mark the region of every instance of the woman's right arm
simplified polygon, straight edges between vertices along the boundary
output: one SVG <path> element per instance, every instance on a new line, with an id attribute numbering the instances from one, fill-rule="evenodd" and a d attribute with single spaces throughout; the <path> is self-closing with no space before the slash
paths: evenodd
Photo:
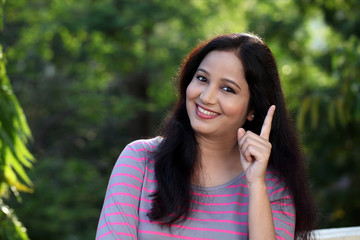
<path id="1" fill-rule="evenodd" d="M 137 238 L 137 231 L 139 219 L 138 216 L 138 208 L 140 199 L 142 183 L 144 178 L 145 165 L 146 161 L 146 151 L 143 144 L 140 142 L 134 142 L 136 143 L 129 144 L 123 151 L 116 162 L 109 181 L 104 202 L 99 221 L 96 236 L 96 240 L 135 239 Z"/>

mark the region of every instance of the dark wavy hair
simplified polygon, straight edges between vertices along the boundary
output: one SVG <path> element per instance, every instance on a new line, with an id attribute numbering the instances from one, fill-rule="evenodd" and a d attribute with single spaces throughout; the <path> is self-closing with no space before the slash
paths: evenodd
<path id="1" fill-rule="evenodd" d="M 278 173 L 292 193 L 296 214 L 295 238 L 306 239 L 311 239 L 311 231 L 315 227 L 317 216 L 312 198 L 309 190 L 309 186 L 305 171 L 305 161 L 294 128 L 287 112 L 275 59 L 271 51 L 267 46 L 258 36 L 247 33 L 221 35 L 202 43 L 191 51 L 182 64 L 178 77 L 178 84 L 179 98 L 173 112 L 164 125 L 162 134 L 164 138 L 159 147 L 155 157 L 155 175 L 157 182 L 157 188 L 153 196 L 152 208 L 149 216 L 152 221 L 157 221 L 168 226 L 176 222 L 182 221 L 188 216 L 192 198 L 191 191 L 192 183 L 196 182 L 195 170 L 200 164 L 198 160 L 199 148 L 186 109 L 186 90 L 201 62 L 208 53 L 215 50 L 222 51 L 234 51 L 242 63 L 245 71 L 245 77 L 250 90 L 250 98 L 248 111 L 254 111 L 255 117 L 253 121 L 246 121 L 243 128 L 259 134 L 268 109 L 272 105 L 276 105 L 276 109 L 272 123 L 272 129 L 269 141 L 273 144 L 269 161 L 269 166 Z"/>

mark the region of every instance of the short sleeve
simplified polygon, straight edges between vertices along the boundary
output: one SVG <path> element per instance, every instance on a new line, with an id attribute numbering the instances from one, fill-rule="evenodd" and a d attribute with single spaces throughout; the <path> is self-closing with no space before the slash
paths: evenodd
<path id="1" fill-rule="evenodd" d="M 269 194 L 269 198 L 271 206 L 274 224 L 277 239 L 282 240 L 287 239 L 285 240 L 290 240 L 294 239 L 295 225 L 295 209 L 290 191 L 286 188 L 284 182 L 280 181 L 281 180 L 276 180 L 274 185 L 272 186 Z"/>
<path id="2" fill-rule="evenodd" d="M 117 160 L 112 172 L 107 188 L 105 198 L 98 225 L 96 236 L 96 240 L 112 240 L 119 239 L 126 240 L 137 239 L 137 231 L 139 220 L 139 204 L 141 196 L 141 192 L 145 168 L 148 156 L 143 144 L 138 141 L 127 145 Z"/>

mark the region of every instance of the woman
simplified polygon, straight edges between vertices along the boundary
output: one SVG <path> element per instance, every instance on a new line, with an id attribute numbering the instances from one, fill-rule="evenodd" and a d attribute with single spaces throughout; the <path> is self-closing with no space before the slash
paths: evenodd
<path id="1" fill-rule="evenodd" d="M 136 141 L 128 145 L 121 154 L 112 172 L 99 222 L 96 239 L 104 240 L 109 239 L 190 239 L 194 240 L 215 239 L 310 239 L 316 216 L 309 192 L 304 170 L 304 160 L 294 131 L 288 117 L 280 84 L 276 63 L 270 50 L 260 38 L 251 34 L 231 34 L 216 37 L 201 44 L 192 51 L 185 60 L 179 73 L 179 99 L 171 117 L 166 122 L 162 136 L 153 139 Z"/>

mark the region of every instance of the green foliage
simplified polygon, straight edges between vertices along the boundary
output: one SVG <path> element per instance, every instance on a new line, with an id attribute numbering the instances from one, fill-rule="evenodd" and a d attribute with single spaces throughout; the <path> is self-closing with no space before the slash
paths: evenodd
<path id="1" fill-rule="evenodd" d="M 50 235 L 52 240 L 63 239 L 77 239 L 80 235 L 82 239 L 94 239 L 94 229 L 97 223 L 99 214 L 99 207 L 102 203 L 105 191 L 104 186 L 106 186 L 107 180 L 102 178 L 99 172 L 93 164 L 85 164 L 77 159 L 66 159 L 66 161 L 58 158 L 42 158 L 29 173 L 36 187 L 36 191 L 32 194 L 24 197 L 25 204 L 20 205 L 22 210 L 18 212 L 19 218 L 24 219 L 23 222 L 28 228 L 29 236 L 33 239 L 42 240 L 48 239 Z M 28 217 L 30 212 L 31 218 Z"/>
<path id="2" fill-rule="evenodd" d="M 308 51 L 304 53 L 312 56 L 310 63 L 314 66 L 309 77 L 313 77 L 314 84 L 308 86 L 302 93 L 297 122 L 298 127 L 302 132 L 306 155 L 309 160 L 309 167 L 314 185 L 314 189 L 318 189 L 315 195 L 320 209 L 323 215 L 322 224 L 329 227 L 335 227 L 359 225 L 359 221 L 357 217 L 360 212 L 359 197 L 360 179 L 359 175 L 360 167 L 357 160 L 360 153 L 357 145 L 360 141 L 359 135 L 360 113 L 359 95 L 360 87 L 360 33 L 357 27 L 360 21 L 360 17 L 356 13 L 359 9 L 359 5 L 353 1 L 318 1 L 309 9 L 300 4 L 304 13 L 313 19 L 313 29 L 309 29 L 315 37 L 309 44 Z"/>
<path id="3" fill-rule="evenodd" d="M 29 239 L 24 226 L 18 220 L 13 210 L 3 203 L 3 198 L 8 197 L 10 189 L 20 201 L 19 191 L 26 192 L 32 192 L 32 184 L 24 168 L 28 168 L 32 166 L 33 157 L 26 146 L 30 133 L 24 114 L 14 94 L 6 73 L 5 60 L 5 55 L 3 51 L 2 45 L 0 45 L 0 239 L 9 240 L 27 240 Z M 6 1 L 1 1 L 0 14 L 0 27 L 3 31 L 3 5 Z"/>
<path id="4" fill-rule="evenodd" d="M 327 51 L 318 56 L 318 62 L 326 61 L 325 64 L 319 66 L 324 73 L 324 78 L 330 79 L 334 82 L 330 86 L 326 86 L 321 88 L 317 88 L 305 94 L 303 102 L 300 106 L 300 114 L 298 116 L 298 125 L 299 129 L 304 129 L 306 116 L 311 117 L 311 128 L 314 129 L 318 128 L 320 109 L 325 109 L 323 116 L 327 116 L 327 124 L 330 128 L 334 129 L 338 127 L 342 128 L 351 123 L 359 123 L 360 117 L 360 105 L 359 103 L 360 83 L 359 79 L 360 75 L 359 65 L 360 67 L 360 39 L 354 35 L 348 39 L 341 39 L 340 43 L 335 44 L 330 42 L 328 43 L 336 46 L 329 46 Z"/>
<path id="5" fill-rule="evenodd" d="M 6 74 L 4 59 L 4 55 L 0 46 L 0 48 L 0 97 L 0 164 L 0 195 L 4 196 L 10 188 L 17 195 L 18 191 L 30 192 L 33 190 L 27 186 L 31 186 L 31 182 L 24 170 L 24 167 L 31 167 L 31 162 L 29 161 L 34 159 L 26 147 L 27 140 L 30 135 L 30 131 L 27 125 L 24 114 L 15 96 L 12 91 L 12 89 Z"/>
<path id="6" fill-rule="evenodd" d="M 31 167 L 31 162 L 33 158 L 26 146 L 27 140 L 30 134 L 23 112 L 14 95 L 6 73 L 4 58 L 4 53 L 0 44 L 0 197 L 0 239 L 17 240 L 24 240 L 28 239 L 25 229 L 17 219 L 12 209 L 3 203 L 2 198 L 7 197 L 10 188 L 15 196 L 19 197 L 19 191 L 26 192 L 32 192 L 31 182 L 23 167 Z"/>
<path id="7" fill-rule="evenodd" d="M 13 240 L 27 240 L 29 239 L 26 233 L 26 230 L 21 223 L 14 214 L 12 209 L 10 209 L 7 205 L 6 206 L 0 198 L 0 239 Z"/>

